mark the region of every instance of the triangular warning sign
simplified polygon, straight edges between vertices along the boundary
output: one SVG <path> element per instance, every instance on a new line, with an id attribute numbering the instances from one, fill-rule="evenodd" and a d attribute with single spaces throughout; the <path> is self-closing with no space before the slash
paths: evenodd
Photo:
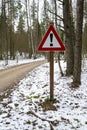
<path id="1" fill-rule="evenodd" d="M 64 51 L 65 50 L 65 46 L 64 46 L 62 41 L 56 31 L 53 25 L 50 25 L 45 35 L 40 44 L 38 48 L 38 51 Z"/>

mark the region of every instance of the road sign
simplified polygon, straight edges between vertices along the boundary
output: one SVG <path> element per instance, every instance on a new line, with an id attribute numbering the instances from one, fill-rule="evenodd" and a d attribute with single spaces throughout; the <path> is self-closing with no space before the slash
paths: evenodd
<path id="1" fill-rule="evenodd" d="M 65 46 L 64 46 L 62 41 L 56 31 L 53 25 L 51 24 L 48 29 L 45 35 L 40 44 L 38 48 L 38 51 L 64 51 L 65 50 Z"/>
<path id="2" fill-rule="evenodd" d="M 50 51 L 50 100 L 53 100 L 54 98 L 54 54 L 53 56 L 54 51 L 64 51 L 65 50 L 65 46 L 64 46 L 62 41 L 56 31 L 53 25 L 53 22 L 49 27 L 45 35 L 40 44 L 38 48 L 38 51 Z"/>

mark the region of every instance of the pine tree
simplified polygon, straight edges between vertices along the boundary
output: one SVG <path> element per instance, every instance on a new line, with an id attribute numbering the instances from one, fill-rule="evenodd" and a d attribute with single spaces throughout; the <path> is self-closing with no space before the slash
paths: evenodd
<path id="1" fill-rule="evenodd" d="M 8 64 L 8 37 L 7 39 L 8 33 L 8 27 L 7 22 L 6 9 L 6 5 L 5 0 L 2 0 L 2 4 L 1 2 L 2 6 L 1 10 L 0 23 L 0 48 L 1 46 L 0 51 L 0 58 L 3 59 L 3 55 L 6 61 L 6 64 Z"/>
<path id="2" fill-rule="evenodd" d="M 16 33 L 17 37 L 16 35 L 17 39 L 16 46 L 16 50 L 20 52 L 22 55 L 22 52 L 27 53 L 28 53 L 28 49 L 27 38 L 27 32 L 25 32 L 25 22 L 22 14 L 20 14 L 19 18 L 19 22 L 17 28 L 17 35 Z"/>

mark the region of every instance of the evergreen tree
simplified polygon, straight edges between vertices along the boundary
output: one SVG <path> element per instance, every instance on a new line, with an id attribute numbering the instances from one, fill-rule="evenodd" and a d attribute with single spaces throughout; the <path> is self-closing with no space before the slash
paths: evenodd
<path id="1" fill-rule="evenodd" d="M 7 63 L 8 57 L 8 27 L 7 22 L 6 9 L 6 5 L 5 0 L 2 0 L 2 4 L 1 2 L 2 6 L 1 10 L 0 23 L 0 59 L 3 59 L 3 55 L 6 60 L 6 64 L 9 64 Z"/>
<path id="2" fill-rule="evenodd" d="M 27 32 L 25 32 L 25 22 L 23 18 L 23 16 L 21 13 L 19 17 L 19 22 L 17 27 L 17 31 L 16 38 L 17 36 L 16 46 L 16 50 L 18 50 L 22 55 L 22 52 L 28 53 L 28 49 L 27 38 Z"/>

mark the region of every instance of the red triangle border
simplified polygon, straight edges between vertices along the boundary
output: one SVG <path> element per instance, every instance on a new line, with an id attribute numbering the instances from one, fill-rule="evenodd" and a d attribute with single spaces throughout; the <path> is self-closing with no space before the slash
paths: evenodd
<path id="1" fill-rule="evenodd" d="M 66 49 L 64 45 L 63 44 L 63 43 L 55 29 L 53 25 L 50 25 L 42 40 L 40 43 L 39 48 L 38 46 L 38 51 L 65 51 Z M 57 48 L 58 47 L 54 48 L 45 48 L 47 47 L 43 48 L 43 46 L 48 36 L 51 31 L 52 31 L 55 36 L 61 47 Z"/>

